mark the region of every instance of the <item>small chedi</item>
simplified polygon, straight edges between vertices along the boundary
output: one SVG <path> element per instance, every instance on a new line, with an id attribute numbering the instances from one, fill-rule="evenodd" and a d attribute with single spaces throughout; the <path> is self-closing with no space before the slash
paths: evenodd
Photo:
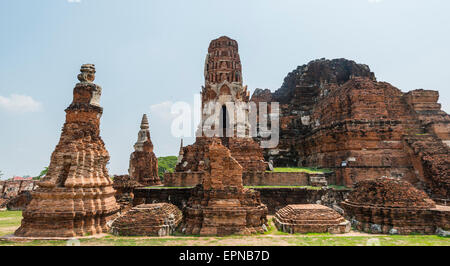
<path id="1" fill-rule="evenodd" d="M 242 180 L 243 167 L 231 156 L 231 152 L 215 138 L 208 147 L 204 157 L 205 163 L 205 175 L 201 184 L 194 188 L 190 198 L 184 211 L 184 220 L 181 229 L 185 234 L 194 235 L 219 235 L 242 234 L 249 234 L 259 232 L 263 232 L 267 222 L 266 216 L 268 211 L 266 206 L 261 203 L 259 193 L 250 189 L 244 188 Z"/>
<path id="2" fill-rule="evenodd" d="M 334 210 L 326 206 L 315 204 L 302 204 L 298 205 L 289 205 L 279 210 L 274 217 L 274 223 L 278 230 L 292 234 L 297 233 L 325 233 L 327 232 L 337 234 L 348 233 L 351 228 L 351 224 L 344 217 Z"/>
<path id="3" fill-rule="evenodd" d="M 428 197 L 426 193 L 413 187 L 409 182 L 392 178 L 377 178 L 359 181 L 356 185 L 346 201 L 342 202 L 341 205 L 345 210 L 346 215 L 351 219 L 353 225 L 359 230 L 372 233 L 409 234 L 414 233 L 429 234 L 433 234 L 439 229 L 446 230 L 450 229 L 450 207 L 438 205 Z"/>
<path id="4" fill-rule="evenodd" d="M 66 110 L 66 121 L 62 130 L 61 138 L 52 155 L 47 175 L 38 183 L 38 187 L 32 194 L 32 199 L 23 214 L 23 219 L 20 228 L 15 232 L 15 236 L 22 237 L 71 237 L 100 234 L 108 231 L 107 223 L 119 209 L 114 196 L 114 190 L 106 166 L 109 159 L 109 155 L 100 136 L 100 120 L 103 110 L 99 104 L 102 88 L 93 83 L 95 76 L 95 65 L 87 64 L 81 67 L 81 74 L 77 75 L 80 82 L 75 87 L 73 93 L 73 102 Z"/>
<path id="5" fill-rule="evenodd" d="M 218 140 L 230 150 L 231 154 L 243 168 L 243 172 L 264 172 L 268 166 L 264 161 L 263 152 L 259 144 L 250 137 L 249 133 L 251 129 L 249 119 L 238 120 L 238 117 L 248 117 L 248 111 L 241 111 L 235 108 L 241 104 L 249 102 L 249 94 L 247 86 L 243 86 L 241 61 L 239 55 L 237 42 L 224 36 L 210 42 L 205 64 L 205 84 L 202 88 L 201 94 L 202 100 L 202 119 L 197 132 L 196 142 L 192 145 L 185 147 L 181 147 L 179 160 L 174 173 L 165 174 L 165 184 L 171 185 L 176 184 L 180 185 L 179 179 L 184 179 L 183 186 L 194 186 L 201 183 L 205 166 L 205 154 L 210 144 Z M 216 121 L 208 126 L 207 121 Z"/>
<path id="6" fill-rule="evenodd" d="M 133 208 L 124 215 L 119 217 L 112 223 L 111 232 L 116 235 L 125 236 L 168 236 L 175 232 L 182 219 L 182 212 L 174 205 L 166 203 L 159 203 L 155 204 L 147 204 L 139 205 Z"/>
<path id="7" fill-rule="evenodd" d="M 140 128 L 141 128 L 138 134 L 138 139 L 134 147 L 135 151 L 131 154 L 130 159 L 129 175 L 139 183 L 144 186 L 148 186 L 161 185 L 161 181 L 158 172 L 158 160 L 156 156 L 153 151 L 154 147 L 150 138 L 149 124 L 148 119 L 146 114 L 144 114 L 142 120 Z"/>

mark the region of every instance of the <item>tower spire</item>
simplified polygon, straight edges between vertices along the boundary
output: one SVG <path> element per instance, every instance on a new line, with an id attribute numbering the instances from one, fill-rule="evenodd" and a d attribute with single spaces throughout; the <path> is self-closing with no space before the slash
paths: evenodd
<path id="1" fill-rule="evenodd" d="M 146 114 L 144 114 L 142 118 L 141 124 L 140 127 L 142 129 L 149 129 L 149 124 L 148 119 Z"/>
<path id="2" fill-rule="evenodd" d="M 181 141 L 179 155 L 183 155 L 184 154 L 183 147 L 184 147 L 183 143 L 183 139 L 181 139 Z"/>

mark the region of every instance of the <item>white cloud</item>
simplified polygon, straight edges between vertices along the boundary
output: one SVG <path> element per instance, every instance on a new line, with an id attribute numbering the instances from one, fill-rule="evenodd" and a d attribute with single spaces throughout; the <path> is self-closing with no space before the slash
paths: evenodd
<path id="1" fill-rule="evenodd" d="M 26 95 L 12 94 L 8 97 L 6 97 L 0 96 L 0 108 L 10 112 L 17 112 L 21 113 L 28 112 L 36 112 L 42 110 L 42 104 L 31 97 Z"/>
<path id="2" fill-rule="evenodd" d="M 368 0 L 369 3 L 373 3 L 374 4 L 383 2 L 385 0 Z"/>
<path id="3" fill-rule="evenodd" d="M 150 106 L 150 112 L 151 110 L 150 116 L 156 116 L 161 119 L 167 122 L 170 122 L 177 116 L 171 113 L 171 108 L 173 104 L 174 103 L 170 101 L 166 101 L 161 103 L 155 104 Z"/>

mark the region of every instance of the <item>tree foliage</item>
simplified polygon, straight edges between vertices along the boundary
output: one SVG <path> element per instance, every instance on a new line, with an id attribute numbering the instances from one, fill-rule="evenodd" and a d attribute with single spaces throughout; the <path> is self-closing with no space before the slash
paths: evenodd
<path id="1" fill-rule="evenodd" d="M 46 175 L 48 171 L 48 167 L 45 167 L 44 170 L 42 170 L 38 176 L 33 178 L 35 180 L 39 180 Z"/>
<path id="2" fill-rule="evenodd" d="M 177 163 L 178 158 L 175 156 L 168 156 L 166 157 L 159 157 L 158 160 L 158 173 L 161 179 L 162 177 L 163 179 L 164 173 L 169 172 L 173 172 L 175 167 Z"/>

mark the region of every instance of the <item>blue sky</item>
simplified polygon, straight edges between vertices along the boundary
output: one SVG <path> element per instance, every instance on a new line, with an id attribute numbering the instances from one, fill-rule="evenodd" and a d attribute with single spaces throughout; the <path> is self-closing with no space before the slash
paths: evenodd
<path id="1" fill-rule="evenodd" d="M 225 35 L 239 41 L 244 81 L 252 92 L 256 88 L 268 88 L 273 91 L 280 87 L 285 76 L 297 66 L 318 58 L 347 58 L 369 65 L 380 81 L 386 81 L 404 91 L 420 88 L 439 90 L 444 110 L 450 111 L 449 65 L 450 59 L 450 2 L 434 0 L 238 0 L 219 1 L 215 0 L 127 0 L 1 0 L 0 5 L 0 168 L 5 178 L 15 175 L 37 175 L 41 169 L 49 164 L 50 155 L 58 141 L 65 118 L 64 110 L 70 103 L 80 64 L 95 63 L 97 70 L 96 83 L 103 87 L 101 105 L 105 108 L 101 123 L 101 135 L 111 156 L 110 174 L 127 174 L 129 156 L 136 140 L 142 113 L 148 113 L 152 138 L 157 156 L 177 155 L 180 140 L 171 136 L 168 115 L 170 103 L 181 101 L 193 102 L 194 94 L 199 92 L 204 82 L 203 77 L 204 60 L 210 40 Z M 193 143 L 193 139 L 187 139 L 185 144 Z"/>

